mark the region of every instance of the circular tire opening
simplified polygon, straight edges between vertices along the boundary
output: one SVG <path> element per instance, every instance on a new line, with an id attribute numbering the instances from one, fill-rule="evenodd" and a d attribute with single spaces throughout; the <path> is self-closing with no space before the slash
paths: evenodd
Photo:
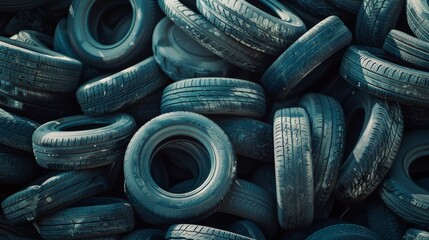
<path id="1" fill-rule="evenodd" d="M 421 187 L 429 191 L 429 155 L 418 158 L 412 162 L 408 170 L 410 178 L 415 182 Z"/>
<path id="2" fill-rule="evenodd" d="M 168 192 L 177 194 L 189 192 L 199 187 L 208 178 L 211 166 L 211 162 L 210 155 L 203 145 L 196 140 L 186 137 L 175 137 L 172 139 L 167 139 L 157 146 L 151 158 L 150 172 L 153 180 L 159 187 Z"/>
<path id="3" fill-rule="evenodd" d="M 103 45 L 112 45 L 117 43 L 126 38 L 131 29 L 133 16 L 133 9 L 131 3 L 127 0 L 114 1 L 106 0 L 99 0 L 94 2 L 88 15 L 88 22 L 89 32 L 94 39 L 98 42 Z"/>

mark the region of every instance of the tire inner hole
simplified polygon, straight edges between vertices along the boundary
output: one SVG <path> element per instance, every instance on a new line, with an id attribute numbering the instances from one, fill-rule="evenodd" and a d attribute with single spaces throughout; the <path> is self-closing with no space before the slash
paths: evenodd
<path id="1" fill-rule="evenodd" d="M 189 192 L 199 187 L 207 178 L 209 174 L 211 166 L 211 162 L 210 155 L 203 145 L 196 140 L 184 137 L 182 137 L 163 141 L 156 150 L 152 158 L 152 162 L 150 168 L 151 175 L 156 184 L 161 188 L 166 191 L 174 193 L 182 193 Z"/>
<path id="2" fill-rule="evenodd" d="M 414 181 L 421 187 L 429 191 L 429 154 L 428 156 L 424 156 L 417 159 L 412 162 L 408 170 L 409 170 L 409 175 L 413 181 Z"/>

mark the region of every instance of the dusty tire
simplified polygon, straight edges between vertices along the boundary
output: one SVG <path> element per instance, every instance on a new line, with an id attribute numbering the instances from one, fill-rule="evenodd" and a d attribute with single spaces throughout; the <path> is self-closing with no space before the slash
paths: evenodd
<path id="1" fill-rule="evenodd" d="M 428 130 L 420 130 L 422 129 L 408 132 L 404 135 L 401 146 L 392 167 L 381 186 L 379 190 L 379 194 L 386 205 L 398 216 L 405 221 L 415 226 L 425 229 L 429 229 L 429 190 L 425 189 L 418 185 L 411 179 L 409 169 L 412 163 L 419 158 L 427 156 L 429 152 L 429 142 L 426 136 L 429 132 Z"/>
<path id="2" fill-rule="evenodd" d="M 200 220 L 212 214 L 220 208 L 226 196 L 230 191 L 236 176 L 236 161 L 232 146 L 226 134 L 212 121 L 198 114 L 187 112 L 174 112 L 161 115 L 151 120 L 138 130 L 131 140 L 127 149 L 124 162 L 125 185 L 127 197 L 141 218 L 150 223 L 169 223 Z M 162 153 L 163 142 L 178 136 L 192 139 L 202 145 L 208 151 L 209 159 L 200 159 L 210 162 L 210 170 L 204 182 L 190 192 L 175 194 L 162 189 L 155 183 L 150 172 L 153 159 L 158 151 Z"/>
<path id="3" fill-rule="evenodd" d="M 383 180 L 392 165 L 399 148 L 403 131 L 403 119 L 401 110 L 398 104 L 385 101 L 364 93 L 360 92 L 354 95 L 345 103 L 344 108 L 346 116 L 346 137 L 347 135 L 345 158 L 342 164 L 338 178 L 334 190 L 334 196 L 336 199 L 346 203 L 356 202 L 365 198 L 370 195 Z"/>
<path id="4" fill-rule="evenodd" d="M 282 228 L 287 229 L 302 227 L 310 225 L 313 220 L 314 214 L 314 192 L 313 169 L 311 153 L 311 144 L 310 125 L 307 113 L 303 108 L 287 108 L 279 110 L 275 113 L 273 128 L 274 141 L 277 206 L 278 220 Z"/>
<path id="5" fill-rule="evenodd" d="M 195 78 L 179 81 L 171 84 L 164 89 L 161 105 L 161 113 L 177 111 L 189 111 L 201 114 L 214 115 L 218 114 L 229 115 L 234 115 L 247 117 L 260 118 L 265 114 L 266 106 L 265 94 L 261 86 L 252 82 L 244 80 L 228 78 Z"/>
<path id="6" fill-rule="evenodd" d="M 39 165 L 48 169 L 61 170 L 73 170 L 86 169 L 104 166 L 121 159 L 125 152 L 125 149 L 135 130 L 136 124 L 133 118 L 126 114 L 118 114 L 116 115 L 105 115 L 101 117 L 92 118 L 82 115 L 68 117 L 45 123 L 38 128 L 33 134 L 33 152 Z"/>

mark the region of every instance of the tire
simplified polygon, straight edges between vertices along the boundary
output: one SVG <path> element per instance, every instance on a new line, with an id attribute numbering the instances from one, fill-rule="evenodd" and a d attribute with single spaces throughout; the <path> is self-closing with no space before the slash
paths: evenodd
<path id="1" fill-rule="evenodd" d="M 152 48 L 154 55 L 156 61 L 165 74 L 169 76 L 172 80 L 177 81 L 189 78 L 206 77 L 225 77 L 231 75 L 234 66 L 211 52 L 190 37 L 176 25 L 167 17 L 166 17 L 159 22 L 154 31 L 152 43 Z"/>
<path id="2" fill-rule="evenodd" d="M 267 234 L 275 235 L 277 228 L 277 219 L 275 213 L 276 206 L 275 205 L 275 201 L 267 191 L 260 187 L 250 182 L 241 179 L 237 179 L 232 190 L 227 197 L 225 202 L 219 210 L 219 212 L 230 214 L 241 218 L 250 220 L 254 222 Z"/>
<path id="3" fill-rule="evenodd" d="M 45 168 L 56 170 L 76 170 L 93 168 L 107 165 L 122 158 L 126 147 L 130 139 L 136 128 L 136 124 L 133 118 L 126 114 L 118 114 L 116 115 L 105 115 L 101 117 L 92 118 L 82 115 L 72 116 L 45 123 L 38 128 L 33 134 L 32 140 L 33 144 L 33 152 L 39 165 Z"/>
<path id="4" fill-rule="evenodd" d="M 229 226 L 227 230 L 234 233 L 252 238 L 253 239 L 261 240 L 265 240 L 266 239 L 264 235 L 257 225 L 253 222 L 248 220 L 240 220 Z"/>
<path id="5" fill-rule="evenodd" d="M 163 231 L 156 229 L 143 229 L 141 230 L 135 230 L 132 232 L 124 236 L 121 240 L 164 240 L 165 233 Z"/>
<path id="6" fill-rule="evenodd" d="M 130 204 L 124 200 L 118 198 L 104 197 L 93 197 L 81 201 L 71 206 L 44 217 L 37 222 L 42 239 L 71 239 L 96 238 L 115 235 L 125 233 L 131 231 L 134 227 L 134 213 Z"/>
<path id="7" fill-rule="evenodd" d="M 322 229 L 312 234 L 305 239 L 308 240 L 317 240 L 321 239 L 328 240 L 340 240 L 344 239 L 351 240 L 375 240 L 379 239 L 377 235 L 369 229 L 365 227 L 359 225 L 351 224 L 337 224 Z"/>
<path id="8" fill-rule="evenodd" d="M 274 158 L 273 151 L 273 138 L 272 131 L 273 133 L 272 125 L 251 118 L 229 117 L 216 117 L 211 119 L 222 128 L 228 136 L 234 147 L 235 152 L 239 155 L 265 162 L 272 163 Z"/>
<path id="9" fill-rule="evenodd" d="M 192 79 L 188 79 L 173 83 L 166 87 L 163 93 L 161 105 L 161 113 L 177 111 L 189 111 L 201 114 L 214 115 L 224 114 L 225 115 L 232 115 L 255 118 L 261 118 L 265 114 L 266 106 L 266 102 L 264 92 L 261 86 L 252 82 L 243 80 L 228 78 L 196 78 Z"/>
<path id="10" fill-rule="evenodd" d="M 2 144 L 25 151 L 30 152 L 32 151 L 31 138 L 33 133 L 39 126 L 39 124 L 31 120 L 8 112 L 0 108 L 0 144 Z"/>
<path id="11" fill-rule="evenodd" d="M 392 167 L 381 186 L 379 193 L 384 203 L 398 216 L 406 222 L 423 229 L 429 229 L 429 190 L 423 188 L 416 183 L 412 179 L 409 172 L 410 165 L 417 159 L 428 155 L 429 149 L 429 142 L 426 137 L 429 131 L 422 129 L 407 132 L 404 136 L 398 153 Z"/>
<path id="12" fill-rule="evenodd" d="M 395 27 L 403 8 L 405 4 L 405 0 L 363 0 L 358 13 L 356 21 L 356 40 L 359 45 L 364 45 L 372 47 L 382 47 L 385 39 L 389 32 Z"/>
<path id="13" fill-rule="evenodd" d="M 351 46 L 346 50 L 340 69 L 340 74 L 347 82 L 360 89 L 378 97 L 388 100 L 408 105 L 428 106 L 429 102 L 429 76 L 428 72 L 413 69 L 387 61 L 385 52 L 380 49 L 361 46 Z"/>
<path id="14" fill-rule="evenodd" d="M 16 12 L 34 8 L 41 6 L 42 6 L 50 1 L 48 0 L 17 0 L 19 1 L 11 0 L 1 0 L 0 3 L 0 9 L 5 12 Z"/>
<path id="15" fill-rule="evenodd" d="M 402 239 L 405 240 L 428 240 L 429 238 L 429 232 L 423 230 L 412 228 L 409 228 L 405 234 Z"/>
<path id="16" fill-rule="evenodd" d="M 386 52 L 401 60 L 412 64 L 416 66 L 425 70 L 429 70 L 429 43 L 423 40 L 421 40 L 405 33 L 397 30 L 391 30 L 387 36 L 384 43 L 383 48 Z"/>
<path id="17" fill-rule="evenodd" d="M 423 0 L 407 0 L 406 7 L 406 11 L 407 21 L 410 28 L 415 35 L 420 39 L 427 41 L 429 41 L 429 31 L 427 30 L 429 25 L 429 18 L 427 14 L 429 13 L 429 6 L 427 2 Z"/>
<path id="18" fill-rule="evenodd" d="M 86 62 L 100 69 L 116 70 L 125 68 L 134 64 L 149 56 L 152 34 L 155 26 L 161 17 L 161 12 L 155 1 L 142 2 L 136 0 L 132 0 L 125 6 L 131 8 L 130 11 L 133 17 L 128 31 L 119 42 L 110 42 L 112 38 L 102 39 L 99 35 L 98 30 L 102 24 L 101 19 L 106 18 L 106 15 L 110 14 L 126 2 L 111 2 L 107 4 L 102 1 L 80 0 L 74 0 L 70 7 L 70 12 L 68 20 L 68 31 L 71 44 L 76 53 Z"/>
<path id="19" fill-rule="evenodd" d="M 126 195 L 140 217 L 148 223 L 169 223 L 201 220 L 209 216 L 220 208 L 226 196 L 232 188 L 236 175 L 236 161 L 232 146 L 226 134 L 211 120 L 198 114 L 187 112 L 175 112 L 161 115 L 153 119 L 138 130 L 129 143 L 125 156 L 124 165 Z M 210 162 L 211 168 L 208 175 L 202 184 L 190 192 L 178 194 L 171 193 L 159 188 L 149 173 L 152 159 L 158 153 L 162 153 L 162 143 L 175 138 L 190 138 L 202 145 L 209 154 L 210 158 L 200 160 Z"/>
<path id="20" fill-rule="evenodd" d="M 31 45 L 47 49 L 53 49 L 53 38 L 50 36 L 36 31 L 28 30 L 21 30 L 17 35 L 17 39 L 15 40 Z"/>
<path id="21" fill-rule="evenodd" d="M 345 117 L 341 106 L 337 101 L 330 97 L 320 94 L 314 94 L 310 93 L 303 96 L 297 105 L 305 109 L 309 118 L 311 130 L 311 135 L 312 157 L 314 173 L 313 177 L 314 181 L 314 211 L 317 216 L 324 210 L 333 190 L 340 169 L 343 156 L 345 141 Z"/>
<path id="22" fill-rule="evenodd" d="M 329 3 L 328 0 L 291 0 L 291 2 L 295 4 L 308 13 L 313 16 L 321 20 L 330 16 L 334 15 L 342 18 L 347 15 L 339 9 Z"/>
<path id="23" fill-rule="evenodd" d="M 158 0 L 158 4 L 167 16 L 189 36 L 215 54 L 229 62 L 241 68 L 254 72 L 261 72 L 265 70 L 267 65 L 271 60 L 271 56 L 265 54 L 250 48 L 240 43 L 227 35 L 221 30 L 217 28 L 202 16 L 196 13 L 183 4 L 178 0 Z"/>
<path id="24" fill-rule="evenodd" d="M 357 15 L 362 4 L 363 0 L 328 0 L 328 2 L 341 9 L 353 14 Z"/>
<path id="25" fill-rule="evenodd" d="M 72 92 L 76 90 L 81 72 L 81 63 L 74 59 L 69 58 L 53 51 L 6 38 L 0 36 L 0 53 L 3 57 L 3 61 L 0 62 L 0 79 L 22 86 L 27 86 L 36 89 L 44 90 L 48 89 L 53 92 Z"/>
<path id="26" fill-rule="evenodd" d="M 357 202 L 364 199 L 370 195 L 383 180 L 392 165 L 399 148 L 403 131 L 403 119 L 401 110 L 398 104 L 385 101 L 366 94 L 362 92 L 358 92 L 351 96 L 344 106 L 346 117 L 346 145 L 345 156 L 334 190 L 334 197 L 338 200 L 344 203 L 350 203 Z"/>
<path id="27" fill-rule="evenodd" d="M 77 54 L 73 48 L 70 41 L 68 34 L 68 18 L 63 18 L 58 21 L 57 25 L 54 32 L 53 49 L 57 52 L 69 57 L 82 61 L 82 60 Z M 82 72 L 81 79 L 80 83 L 90 79 L 92 79 L 102 74 L 100 70 L 96 69 L 88 64 L 89 63 L 82 62 Z"/>
<path id="28" fill-rule="evenodd" d="M 236 1 L 224 0 L 197 0 L 197 6 L 202 15 L 214 25 L 218 28 L 223 30 L 223 32 L 241 43 L 254 49 L 268 54 L 277 55 L 289 46 L 305 32 L 306 28 L 302 20 L 280 2 L 268 0 L 260 2 L 259 6 L 243 0 Z M 264 8 L 272 12 L 276 15 L 273 15 L 269 12 L 264 11 Z"/>
<path id="29" fill-rule="evenodd" d="M 211 239 L 232 240 L 251 240 L 251 238 L 230 232 L 214 228 L 203 226 L 188 224 L 175 224 L 170 227 L 167 231 L 165 237 L 166 240 L 172 239 L 189 240 L 202 240 Z"/>
<path id="30" fill-rule="evenodd" d="M 302 227 L 310 225 L 313 220 L 314 212 L 314 192 L 313 169 L 311 153 L 311 145 L 310 124 L 307 114 L 303 108 L 287 108 L 278 110 L 275 114 L 273 128 L 274 141 L 275 167 L 278 221 L 283 229 L 290 229 Z"/>
<path id="31" fill-rule="evenodd" d="M 122 108 L 126 105 L 149 95 L 167 84 L 167 79 L 161 70 L 153 57 L 150 57 L 128 68 L 109 76 L 94 79 L 83 84 L 77 89 L 76 96 L 78 101 L 84 114 L 91 116 L 97 116 L 114 112 Z"/>
<path id="32" fill-rule="evenodd" d="M 107 176 L 103 168 L 95 170 L 79 171 L 73 171 L 58 173 L 54 175 L 39 185 L 31 185 L 20 191 L 6 198 L 1 204 L 5 216 L 9 223 L 14 225 L 21 223 L 34 221 L 42 216 L 56 211 L 82 199 L 89 197 L 108 189 Z"/>
<path id="33" fill-rule="evenodd" d="M 6 146 L 0 145 L 0 185 L 26 185 L 39 176 L 42 169 L 38 166 L 33 156 L 30 154 L 12 149 L 10 149 Z"/>
<path id="34" fill-rule="evenodd" d="M 350 32 L 340 19 L 335 16 L 327 18 L 312 28 L 291 45 L 286 51 L 282 53 L 278 59 L 266 70 L 261 79 L 261 83 L 270 96 L 278 100 L 285 100 L 293 91 L 294 87 L 301 83 L 305 76 L 307 75 L 322 62 L 342 48 L 348 45 L 351 41 L 352 36 Z"/>
<path id="35" fill-rule="evenodd" d="M 388 240 L 401 240 L 407 229 L 407 225 L 392 212 L 378 197 L 370 201 L 367 207 L 368 227 L 373 231 L 378 234 L 379 238 L 383 240 L 383 239 Z"/>

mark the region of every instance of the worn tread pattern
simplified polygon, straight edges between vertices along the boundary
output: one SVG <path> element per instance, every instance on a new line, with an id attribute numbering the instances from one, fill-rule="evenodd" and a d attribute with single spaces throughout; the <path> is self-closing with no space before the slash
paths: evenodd
<path id="1" fill-rule="evenodd" d="M 429 102 L 429 73 L 425 71 L 416 70 L 390 62 L 382 58 L 386 53 L 382 50 L 377 48 L 373 48 L 361 46 L 351 46 L 346 51 L 343 58 L 340 69 L 340 74 L 347 82 L 360 89 L 380 98 L 408 105 L 428 106 Z"/>
<path id="2" fill-rule="evenodd" d="M 311 140 L 310 125 L 307 113 L 303 108 L 286 108 L 278 110 L 275 114 L 273 127 L 274 143 L 275 165 L 277 205 L 278 221 L 283 228 L 289 229 L 307 226 L 311 224 L 314 214 L 314 192 L 313 169 L 311 153 Z"/>
<path id="3" fill-rule="evenodd" d="M 111 236 L 127 232 L 134 228 L 134 213 L 130 204 L 124 200 L 116 198 L 104 197 L 95 197 L 82 200 L 70 207 L 60 210 L 37 221 L 40 233 L 43 239 L 71 239 L 94 238 L 107 236 Z"/>
<path id="4" fill-rule="evenodd" d="M 82 115 L 72 116 L 45 123 L 38 128 L 33 134 L 32 138 L 33 146 L 33 152 L 39 165 L 48 169 L 61 170 L 73 170 L 93 168 L 103 166 L 111 163 L 123 157 L 125 149 L 135 130 L 136 124 L 133 118 L 126 114 L 118 114 L 92 118 Z M 96 126 L 92 129 L 69 131 L 66 126 L 73 127 L 85 126 L 93 124 Z"/>
<path id="5" fill-rule="evenodd" d="M 167 231 L 165 237 L 166 240 L 172 239 L 183 240 L 213 240 L 217 239 L 224 240 L 249 240 L 254 239 L 234 233 L 214 228 L 204 226 L 189 224 L 177 224 L 171 226 Z"/>
<path id="6" fill-rule="evenodd" d="M 309 73 L 321 63 L 336 52 L 350 43 L 352 38 L 352 34 L 338 17 L 332 16 L 322 21 L 308 31 L 296 41 L 266 70 L 261 79 L 261 83 L 271 96 L 278 100 L 283 100 L 291 94 L 294 87 L 298 85 Z"/>
<path id="7" fill-rule="evenodd" d="M 264 71 L 271 60 L 271 56 L 270 56 L 246 46 L 235 40 L 216 27 L 201 15 L 194 12 L 183 4 L 178 0 L 158 0 L 158 4 L 167 16 L 188 35 L 215 54 L 237 66 L 250 71 L 256 72 L 260 72 Z"/>
<path id="8" fill-rule="evenodd" d="M 352 148 L 351 152 L 345 158 L 338 177 L 334 191 L 334 197 L 339 200 L 345 203 L 350 203 L 362 200 L 370 195 L 383 180 L 393 163 L 398 151 L 401 142 L 403 131 L 403 116 L 400 106 L 396 103 L 383 100 L 362 92 L 360 92 L 349 99 L 344 108 L 346 112 L 347 123 L 358 120 L 353 118 L 355 111 L 364 110 L 365 120 L 356 143 Z M 349 125 L 346 127 L 348 132 L 356 130 L 350 129 Z"/>
<path id="9" fill-rule="evenodd" d="M 405 0 L 364 0 L 361 5 L 357 17 L 356 22 L 356 26 L 355 30 L 356 38 L 358 44 L 363 45 L 374 47 L 382 47 L 385 39 L 387 35 L 395 26 L 399 18 L 401 12 L 405 4 Z"/>
<path id="10" fill-rule="evenodd" d="M 255 119 L 235 117 L 224 117 L 211 118 L 225 131 L 234 147 L 236 154 L 262 161 L 272 163 L 274 158 L 273 151 L 273 144 L 272 125 L 266 123 Z"/>
<path id="11" fill-rule="evenodd" d="M 429 43 L 425 41 L 412 36 L 400 31 L 396 30 L 391 30 L 387 36 L 384 43 L 383 48 L 386 52 L 404 61 L 429 71 Z"/>
<path id="12" fill-rule="evenodd" d="M 31 140 L 33 132 L 41 125 L 29 119 L 28 119 L 8 112 L 0 108 L 0 144 L 2 144 L 19 149 L 29 152 L 32 152 L 32 147 Z"/>
<path id="13" fill-rule="evenodd" d="M 91 196 L 104 191 L 108 188 L 107 176 L 103 168 L 94 170 L 78 171 L 71 171 L 59 173 L 51 177 L 39 185 L 32 185 L 6 198 L 1 204 L 5 216 L 9 223 L 14 225 L 17 224 L 37 220 L 40 216 L 48 214 L 65 207 L 84 198 Z"/>
<path id="14" fill-rule="evenodd" d="M 256 223 L 265 233 L 273 232 L 273 228 L 275 228 L 277 221 L 275 213 L 276 206 L 275 205 L 275 201 L 267 191 L 260 187 L 250 182 L 241 179 L 237 179 L 232 190 L 228 195 L 224 204 L 219 210 L 221 212 L 226 213 L 250 220 Z"/>
<path id="15" fill-rule="evenodd" d="M 274 5 L 276 9 L 289 17 L 289 19 L 285 20 L 279 18 L 271 15 L 254 6 L 250 3 L 246 1 L 218 0 L 197 0 L 197 6 L 203 16 L 205 17 L 218 28 L 233 38 L 242 43 L 257 50 L 270 54 L 278 55 L 281 51 L 289 46 L 305 32 L 306 28 L 301 19 L 292 12 L 280 4 L 268 1 L 268 3 Z M 267 5 L 266 3 L 261 3 Z"/>
<path id="16" fill-rule="evenodd" d="M 167 84 L 167 78 L 161 70 L 153 57 L 149 57 L 141 62 L 126 69 L 109 76 L 94 79 L 81 85 L 76 92 L 76 96 L 79 103 L 84 114 L 91 116 L 96 116 L 117 111 L 127 104 L 134 102 L 149 95 Z"/>
<path id="17" fill-rule="evenodd" d="M 38 89 L 44 90 L 48 89 L 54 92 L 72 92 L 76 90 L 81 73 L 82 64 L 78 61 L 47 49 L 35 46 L 1 37 L 0 40 L 0 57 L 2 60 L 0 63 L 0 79 L 19 85 L 23 85 Z"/>
<path id="18" fill-rule="evenodd" d="M 426 0 L 407 0 L 406 8 L 406 12 L 407 20 L 409 26 L 413 33 L 420 39 L 427 41 L 429 41 L 429 6 Z"/>
<path id="19" fill-rule="evenodd" d="M 252 82 L 244 80 L 229 78 L 193 78 L 179 81 L 171 84 L 164 89 L 161 104 L 161 113 L 177 111 L 189 111 L 203 114 L 220 114 L 235 115 L 247 117 L 261 118 L 265 114 L 266 108 L 266 102 L 264 92 L 261 86 Z"/>
<path id="20" fill-rule="evenodd" d="M 324 210 L 333 190 L 340 168 L 342 162 L 345 143 L 345 117 L 341 105 L 333 98 L 320 94 L 314 94 L 310 93 L 303 96 L 299 101 L 298 106 L 304 108 L 308 114 L 311 126 L 312 146 L 312 155 L 314 174 L 314 202 L 315 214 L 318 215 Z"/>
<path id="21" fill-rule="evenodd" d="M 306 240 L 318 240 L 322 239 L 327 240 L 341 240 L 345 239 L 350 240 L 379 240 L 378 236 L 372 231 L 366 227 L 354 224 L 335 224 L 337 225 L 332 225 L 321 229 L 321 230 L 315 232 L 306 238 Z"/>

